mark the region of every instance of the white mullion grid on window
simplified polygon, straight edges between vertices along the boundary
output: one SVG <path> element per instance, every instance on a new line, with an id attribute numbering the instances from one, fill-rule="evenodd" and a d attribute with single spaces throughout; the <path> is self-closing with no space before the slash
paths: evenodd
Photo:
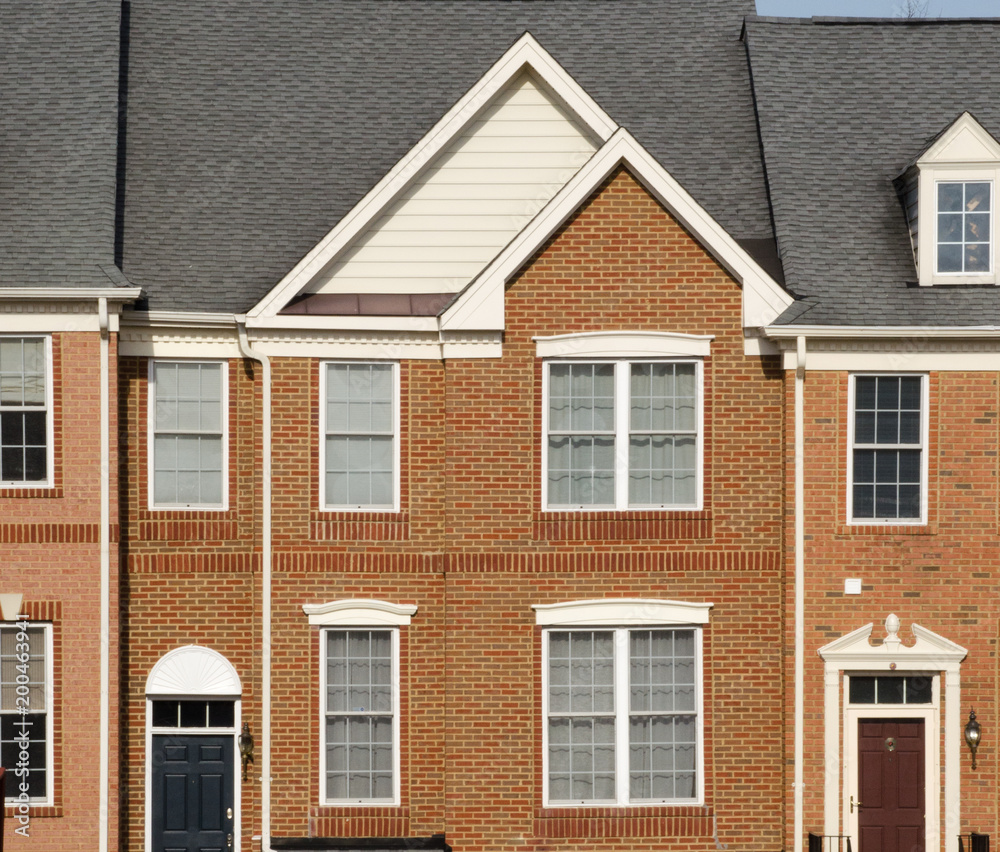
<path id="1" fill-rule="evenodd" d="M 228 502 L 229 440 L 228 361 L 215 361 L 172 359 L 150 359 L 148 367 L 147 444 L 147 466 L 148 506 L 150 510 L 171 510 L 228 511 Z M 221 501 L 217 503 L 202 503 L 182 504 L 166 502 L 157 504 L 155 492 L 156 478 L 155 444 L 157 435 L 195 435 L 208 437 L 219 436 L 221 446 Z M 220 386 L 220 430 L 157 429 L 157 397 L 155 376 L 157 363 L 164 365 L 187 364 L 218 366 Z"/>
<path id="2" fill-rule="evenodd" d="M 996 218 L 994 214 L 995 199 L 994 182 L 990 176 L 962 170 L 950 174 L 946 172 L 934 184 L 934 195 L 933 204 L 935 213 L 933 225 L 934 267 L 935 274 L 945 277 L 972 276 L 984 276 L 993 274 L 996 236 Z M 978 183 L 987 184 L 989 200 L 988 210 L 977 213 L 966 209 L 966 195 L 969 185 Z M 988 268 L 970 271 L 965 269 L 965 247 L 978 244 L 987 245 Z M 940 188 L 947 184 L 962 186 L 962 207 L 958 210 L 941 210 L 939 198 Z M 945 271 L 940 270 L 940 250 L 942 246 L 959 246 L 962 251 L 962 269 Z M 939 224 L 942 218 L 950 215 L 957 215 L 961 218 L 960 239 L 945 241 L 940 239 Z M 971 215 L 986 215 L 988 219 L 987 232 L 984 239 L 966 240 L 967 219 Z"/>
<path id="3" fill-rule="evenodd" d="M 319 712 L 320 737 L 319 784 L 319 801 L 321 805 L 354 806 L 375 806 L 396 805 L 400 804 L 401 772 L 400 712 L 399 629 L 382 625 L 369 627 L 352 625 L 343 627 L 334 627 L 318 630 L 320 669 Z M 362 800 L 342 799 L 328 799 L 327 794 L 327 719 L 329 715 L 348 717 L 352 715 L 359 716 L 386 715 L 384 713 L 338 712 L 334 714 L 328 713 L 327 696 L 328 676 L 327 637 L 331 632 L 347 633 L 359 632 L 388 632 L 390 636 L 391 653 L 392 733 L 392 782 L 393 792 L 391 800 L 381 799 Z"/>
<path id="4" fill-rule="evenodd" d="M 384 512 L 400 512 L 400 484 L 401 480 L 400 461 L 401 446 L 400 433 L 400 366 L 398 362 L 378 361 L 327 361 L 321 363 L 321 389 L 319 427 L 320 460 L 319 465 L 319 507 L 320 511 L 351 512 L 377 511 Z M 332 433 L 328 432 L 327 417 L 329 398 L 328 382 L 331 365 L 358 366 L 385 365 L 391 367 L 392 399 L 392 424 L 390 430 L 358 432 L 354 433 L 360 437 L 381 435 L 391 438 L 392 490 L 392 504 L 367 505 L 363 504 L 354 505 L 329 502 L 332 498 L 327 493 L 327 439 L 330 434 L 351 435 L 348 431 Z"/>
<path id="5" fill-rule="evenodd" d="M 543 636 L 544 646 L 542 674 L 542 702 L 543 742 L 542 767 L 544 790 L 543 799 L 545 807 L 569 807 L 613 805 L 620 806 L 639 806 L 651 804 L 702 804 L 704 800 L 704 739 L 702 630 L 699 626 L 651 625 L 647 627 L 591 628 L 554 627 L 545 631 Z M 652 799 L 630 800 L 631 756 L 630 723 L 633 716 L 695 716 L 695 798 L 672 800 Z M 615 722 L 615 781 L 616 801 L 602 800 L 552 800 L 550 793 L 551 781 L 549 729 L 551 718 L 607 718 L 613 715 Z M 691 632 L 693 639 L 694 663 L 694 709 L 690 711 L 638 711 L 633 713 L 631 709 L 631 632 L 662 631 L 671 632 L 677 630 Z M 595 635 L 608 632 L 612 633 L 614 676 L 614 712 L 550 712 L 550 636 L 555 633 Z"/>
<path id="6" fill-rule="evenodd" d="M 0 341 L 17 340 L 22 342 L 22 358 L 23 356 L 23 343 L 27 341 L 41 341 L 43 345 L 43 368 L 44 400 L 43 406 L 23 404 L 23 381 L 24 375 L 22 371 L 22 404 L 4 404 L 0 396 L 0 411 L 20 414 L 29 413 L 43 413 L 45 420 L 45 454 L 46 474 L 44 479 L 0 480 L 2 487 L 25 488 L 48 488 L 53 486 L 54 444 L 52 360 L 52 341 L 49 335 L 19 336 L 0 335 Z M 22 436 L 25 443 L 28 437 Z"/>
<path id="7" fill-rule="evenodd" d="M 45 775 L 45 799 L 34 799 L 29 803 L 34 807 L 53 805 L 54 798 L 54 751 L 53 736 L 54 732 L 53 643 L 53 626 L 51 622 L 36 622 L 25 619 L 13 622 L 0 622 L 5 632 L 17 633 L 20 629 L 18 625 L 27 623 L 28 631 L 40 631 L 42 638 L 44 673 L 44 701 Z M 16 798 L 16 786 L 18 779 L 14 774 L 17 765 L 7 767 L 9 776 L 6 795 L 8 799 Z M 2 715 L 16 718 L 21 715 L 16 706 L 11 709 L 5 709 Z M 29 705 L 27 709 L 28 715 L 39 714 Z M 34 738 L 31 733 L 33 729 L 28 728 L 29 743 Z"/>
<path id="8" fill-rule="evenodd" d="M 701 359 L 669 359 L 599 360 L 590 359 L 577 361 L 551 361 L 545 363 L 543 372 L 542 441 L 542 504 L 545 510 L 566 511 L 625 510 L 658 508 L 700 510 L 703 504 L 703 365 Z M 694 439 L 695 477 L 695 499 L 693 503 L 631 506 L 629 490 L 631 475 L 631 437 L 646 435 L 653 437 L 667 435 L 678 436 L 691 435 Z M 614 504 L 551 504 L 549 491 L 550 458 L 549 445 L 550 436 L 612 436 L 614 444 Z M 594 430 L 550 429 L 551 383 L 551 369 L 556 364 L 573 365 L 599 365 L 610 364 L 614 366 L 614 403 L 613 426 L 612 430 Z M 694 429 L 632 429 L 632 416 L 631 374 L 633 365 L 658 364 L 694 364 L 695 420 Z"/>
<path id="9" fill-rule="evenodd" d="M 849 376 L 848 397 L 847 486 L 846 504 L 847 510 L 847 523 L 855 525 L 924 525 L 927 521 L 929 454 L 928 450 L 929 430 L 929 384 L 927 374 L 901 373 L 856 373 Z M 881 451 L 916 450 L 920 452 L 920 515 L 916 518 L 899 517 L 895 518 L 865 517 L 854 518 L 854 453 L 855 449 Z M 920 399 L 920 444 L 884 443 L 855 443 L 856 420 L 856 379 L 861 378 L 891 378 L 912 377 L 916 375 L 921 380 Z"/>

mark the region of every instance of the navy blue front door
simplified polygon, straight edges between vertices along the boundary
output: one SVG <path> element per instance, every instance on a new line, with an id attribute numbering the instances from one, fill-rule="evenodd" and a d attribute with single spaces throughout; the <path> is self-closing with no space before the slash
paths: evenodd
<path id="1" fill-rule="evenodd" d="M 152 737 L 152 765 L 151 814 L 152 852 L 225 852 L 233 847 L 234 771 L 234 744 L 232 735 L 156 735 Z"/>

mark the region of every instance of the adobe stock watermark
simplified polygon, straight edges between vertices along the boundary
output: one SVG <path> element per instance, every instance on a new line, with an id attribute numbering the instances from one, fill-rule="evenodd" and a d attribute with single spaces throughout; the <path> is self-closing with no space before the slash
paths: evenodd
<path id="1" fill-rule="evenodd" d="M 33 720 L 28 718 L 31 708 L 29 664 L 30 658 L 30 646 L 27 621 L 17 621 L 15 625 L 17 632 L 15 636 L 15 707 L 20 719 L 15 725 L 14 743 L 17 750 L 17 756 L 13 771 L 17 793 L 13 807 L 18 825 L 14 828 L 14 833 L 26 838 L 30 836 L 30 749 Z"/>

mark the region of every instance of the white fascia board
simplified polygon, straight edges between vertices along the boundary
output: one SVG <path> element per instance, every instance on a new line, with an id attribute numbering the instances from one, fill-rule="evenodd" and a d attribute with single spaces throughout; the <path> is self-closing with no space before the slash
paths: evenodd
<path id="1" fill-rule="evenodd" d="M 991 338 L 1000 339 L 1000 326 L 990 325 L 960 327 L 956 326 L 832 326 L 786 325 L 781 326 L 768 326 L 761 329 L 762 333 L 770 339 L 782 340 L 794 340 L 802 335 L 808 338 L 855 338 L 859 339 L 876 338 L 893 338 L 912 340 L 933 338 L 938 339 L 950 339 Z"/>
<path id="2" fill-rule="evenodd" d="M 107 299 L 109 303 L 125 303 L 137 299 L 141 294 L 141 287 L 75 288 L 69 287 L 65 288 L 51 287 L 42 288 L 22 287 L 0 287 L 0 301 L 94 301 L 101 298 Z"/>
<path id="3" fill-rule="evenodd" d="M 794 301 L 756 262 L 624 128 L 620 128 L 469 286 L 442 316 L 442 328 L 447 330 L 470 329 L 502 329 L 504 321 L 504 289 L 507 282 L 539 248 L 579 207 L 594 190 L 619 166 L 625 166 L 645 187 L 743 286 L 744 325 L 757 326 L 772 321 Z M 748 316 L 756 317 L 757 321 L 747 322 Z"/>
<path id="4" fill-rule="evenodd" d="M 599 139 L 607 140 L 618 126 L 529 33 L 525 33 L 494 65 L 383 178 L 248 314 L 248 321 L 273 317 L 342 251 L 388 208 L 406 188 L 462 131 L 490 102 L 497 93 L 528 66 L 562 100 L 567 108 Z"/>

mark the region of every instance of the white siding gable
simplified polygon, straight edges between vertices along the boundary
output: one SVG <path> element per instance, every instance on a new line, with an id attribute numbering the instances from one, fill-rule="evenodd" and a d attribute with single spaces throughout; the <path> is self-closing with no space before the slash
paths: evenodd
<path id="1" fill-rule="evenodd" d="M 313 280 L 309 293 L 456 293 L 468 284 L 566 183 L 592 155 L 600 142 L 528 71 L 512 80 L 373 224 Z"/>

